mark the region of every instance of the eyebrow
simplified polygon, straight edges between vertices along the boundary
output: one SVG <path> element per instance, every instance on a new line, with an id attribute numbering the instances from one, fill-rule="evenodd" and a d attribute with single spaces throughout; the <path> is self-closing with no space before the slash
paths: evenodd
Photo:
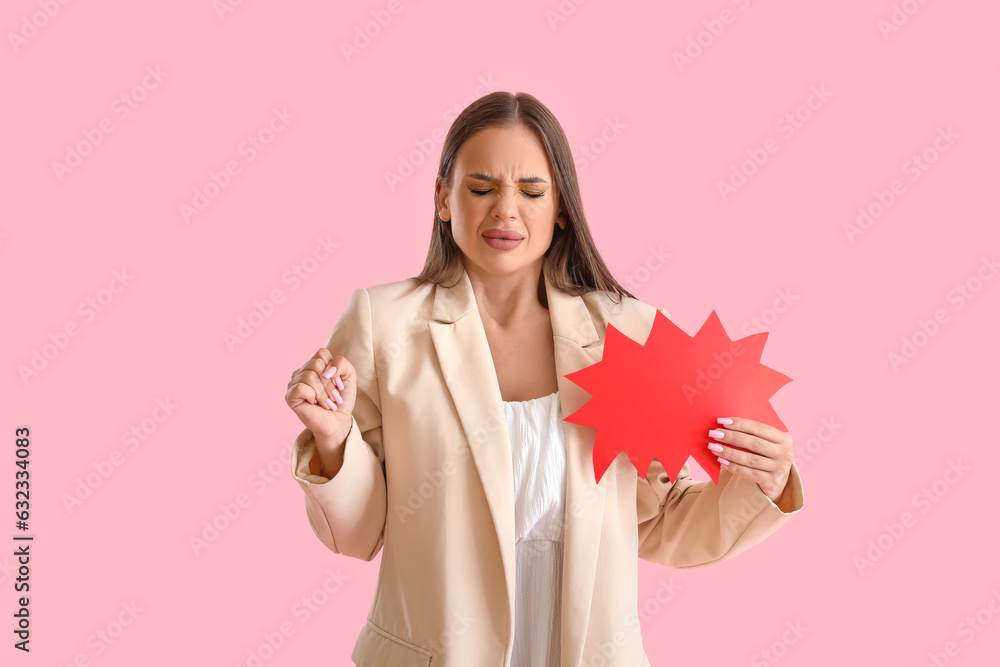
<path id="1" fill-rule="evenodd" d="M 499 179 L 480 173 L 471 173 L 466 176 L 476 179 L 491 182 L 497 182 Z M 545 179 L 535 176 L 530 177 L 525 177 L 517 180 L 520 183 L 549 183 Z"/>

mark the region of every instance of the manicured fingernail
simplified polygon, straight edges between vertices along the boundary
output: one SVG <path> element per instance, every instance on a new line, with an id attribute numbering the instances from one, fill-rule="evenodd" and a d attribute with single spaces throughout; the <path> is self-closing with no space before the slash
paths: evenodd
<path id="1" fill-rule="evenodd" d="M 720 445 L 713 443 L 709 443 L 708 448 L 712 451 L 716 453 L 720 453 L 722 452 L 724 448 Z"/>
<path id="2" fill-rule="evenodd" d="M 336 410 L 337 408 L 336 404 L 328 397 L 327 399 L 326 397 L 326 403 L 332 410 Z"/>
<path id="3" fill-rule="evenodd" d="M 323 375 L 326 379 L 328 379 L 335 374 L 337 370 L 335 366 L 332 366 L 324 372 Z"/>
<path id="4" fill-rule="evenodd" d="M 718 457 L 718 459 L 719 463 L 725 466 L 728 466 L 731 462 L 721 457 Z"/>
<path id="5" fill-rule="evenodd" d="M 336 384 L 338 389 L 342 391 L 344 390 L 344 385 L 340 377 L 338 375 L 334 380 Z"/>
<path id="6" fill-rule="evenodd" d="M 721 417 L 717 420 L 719 424 L 729 425 L 733 424 L 733 420 L 730 418 L 728 418 Z"/>
<path id="7" fill-rule="evenodd" d="M 334 397 L 336 401 L 338 404 L 342 404 L 344 402 L 339 392 L 335 389 L 333 389 Z"/>
<path id="8" fill-rule="evenodd" d="M 725 434 L 724 431 L 717 429 L 713 429 L 709 431 L 709 437 L 717 439 L 723 439 Z"/>

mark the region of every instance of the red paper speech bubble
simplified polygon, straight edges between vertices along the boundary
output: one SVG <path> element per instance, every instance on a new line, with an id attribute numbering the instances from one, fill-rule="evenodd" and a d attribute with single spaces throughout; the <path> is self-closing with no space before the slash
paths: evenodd
<path id="1" fill-rule="evenodd" d="M 716 455 L 707 448 L 709 430 L 718 427 L 717 418 L 728 416 L 751 419 L 787 430 L 768 401 L 776 391 L 792 379 L 759 363 L 768 332 L 762 332 L 733 341 L 728 337 L 714 309 L 695 337 L 689 336 L 658 310 L 645 344 L 639 344 L 608 324 L 602 360 L 565 376 L 593 397 L 563 421 L 597 429 L 593 455 L 595 476 L 598 482 L 619 453 L 624 451 L 642 477 L 655 456 L 673 481 L 690 455 L 703 467 L 717 485 L 721 468 Z"/>

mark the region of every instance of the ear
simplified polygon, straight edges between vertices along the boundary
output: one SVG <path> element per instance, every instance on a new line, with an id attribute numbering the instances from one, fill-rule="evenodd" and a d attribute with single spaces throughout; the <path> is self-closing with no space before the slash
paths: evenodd
<path id="1" fill-rule="evenodd" d="M 446 184 L 442 181 L 438 179 L 436 186 L 435 195 L 435 199 L 438 215 L 443 222 L 447 222 L 450 221 L 450 213 L 447 199 L 448 195 L 448 189 Z"/>

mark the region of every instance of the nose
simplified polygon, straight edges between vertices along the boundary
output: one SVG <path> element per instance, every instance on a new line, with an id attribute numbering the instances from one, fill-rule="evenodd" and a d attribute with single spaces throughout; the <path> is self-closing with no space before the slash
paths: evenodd
<path id="1" fill-rule="evenodd" d="M 497 197 L 492 210 L 493 217 L 501 221 L 505 221 L 513 219 L 517 217 L 517 201 L 516 196 L 517 192 L 516 188 L 499 188 Z"/>

